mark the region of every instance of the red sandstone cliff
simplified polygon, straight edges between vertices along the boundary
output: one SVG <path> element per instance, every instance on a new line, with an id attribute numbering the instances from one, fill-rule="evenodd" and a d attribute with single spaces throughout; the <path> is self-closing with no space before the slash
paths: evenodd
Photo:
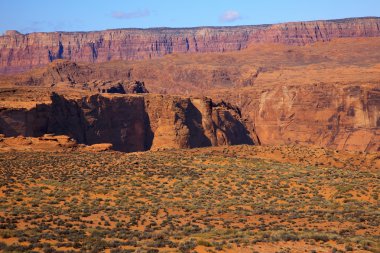
<path id="1" fill-rule="evenodd" d="M 226 103 L 215 104 L 208 98 L 187 98 L 176 96 L 147 94 L 143 95 L 94 95 L 78 99 L 69 99 L 53 93 L 51 104 L 39 104 L 31 109 L 0 108 L 0 132 L 6 136 L 42 136 L 47 133 L 66 135 L 81 143 L 90 145 L 98 143 L 111 143 L 114 149 L 126 152 L 143 151 L 152 149 L 171 148 L 187 148 L 241 144 L 252 144 L 253 142 L 241 119 L 240 112 Z"/>
<path id="2" fill-rule="evenodd" d="M 206 54 L 188 54 L 174 55 L 158 59 L 131 62 L 121 61 L 96 64 L 80 64 L 62 60 L 56 61 L 43 68 L 26 73 L 0 78 L 0 82 L 11 85 L 18 84 L 17 88 L 12 88 L 0 98 L 0 104 L 6 105 L 12 96 L 13 102 L 21 105 L 20 94 L 11 90 L 28 89 L 30 103 L 39 100 L 38 91 L 59 88 L 59 86 L 72 85 L 75 89 L 67 92 L 78 93 L 83 89 L 98 92 L 90 87 L 105 87 L 109 84 L 128 83 L 134 80 L 144 80 L 152 93 L 188 94 L 199 95 L 206 94 L 214 98 L 219 98 L 239 106 L 244 116 L 252 125 L 247 124 L 252 134 L 257 134 L 262 144 L 289 144 L 294 143 L 318 145 L 333 148 L 366 151 L 380 151 L 380 99 L 379 95 L 380 85 L 380 38 L 345 38 L 326 43 L 317 43 L 303 47 L 282 45 L 254 45 L 247 49 L 237 52 Z"/>
<path id="3" fill-rule="evenodd" d="M 176 52 L 182 53 L 193 52 L 214 52 L 235 51 L 245 48 L 251 43 L 280 43 L 292 45 L 303 45 L 319 41 L 328 41 L 334 38 L 351 37 L 380 37 L 380 18 L 357 18 L 340 20 L 286 23 L 273 25 L 226 27 L 207 27 L 174 29 L 168 28 L 142 29 L 122 29 L 91 32 L 60 32 L 21 34 L 15 31 L 9 31 L 4 35 L 0 37 L 0 73 L 21 71 L 46 64 L 56 59 L 66 59 L 78 62 L 104 62 L 114 60 L 132 60 L 153 58 Z"/>
<path id="4" fill-rule="evenodd" d="M 256 89 L 238 94 L 228 93 L 220 93 L 220 98 L 237 103 L 241 103 L 241 108 L 254 126 L 255 131 L 262 143 L 274 145 L 289 144 L 315 145 L 342 150 L 369 151 L 376 152 L 380 151 L 380 94 L 379 85 L 349 85 L 320 83 L 306 86 L 302 85 L 283 85 L 256 87 Z"/>

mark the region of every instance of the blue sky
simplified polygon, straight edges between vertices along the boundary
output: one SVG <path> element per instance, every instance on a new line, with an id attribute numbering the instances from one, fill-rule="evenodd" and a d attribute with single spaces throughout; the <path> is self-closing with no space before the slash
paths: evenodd
<path id="1" fill-rule="evenodd" d="M 100 30 L 112 28 L 124 28 L 135 27 L 139 28 L 156 27 L 179 27 L 248 25 L 310 20 L 368 16 L 380 16 L 380 0 L 262 0 L 258 1 L 252 0 L 205 0 L 179 1 L 151 0 L 65 0 L 61 1 L 49 0 L 0 0 L 0 34 L 7 30 L 17 30 L 24 33 L 39 31 L 79 31 Z"/>

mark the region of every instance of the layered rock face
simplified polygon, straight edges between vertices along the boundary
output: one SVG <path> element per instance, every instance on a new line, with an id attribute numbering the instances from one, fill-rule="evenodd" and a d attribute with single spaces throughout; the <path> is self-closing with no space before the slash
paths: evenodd
<path id="1" fill-rule="evenodd" d="M 52 104 L 40 104 L 30 110 L 24 109 L 9 109 L 3 108 L 0 112 L 0 132 L 6 136 L 41 136 L 47 133 L 69 136 L 78 142 L 90 145 L 98 143 L 111 143 L 114 149 L 126 152 L 143 151 L 152 149 L 171 148 L 189 148 L 224 145 L 245 144 L 254 144 L 241 119 L 240 112 L 226 103 L 216 104 L 206 98 L 186 98 L 173 96 L 155 95 L 94 95 L 80 99 L 66 99 L 62 96 L 52 94 Z"/>
<path id="2" fill-rule="evenodd" d="M 251 124 L 246 124 L 253 135 L 257 135 L 262 144 L 290 144 L 295 143 L 317 145 L 331 148 L 364 151 L 380 151 L 380 100 L 379 96 L 380 84 L 380 38 L 346 38 L 324 43 L 317 43 L 307 46 L 265 45 L 255 45 L 243 51 L 208 54 L 186 54 L 174 55 L 158 59 L 133 62 L 111 62 L 99 64 L 82 64 L 64 61 L 56 61 L 41 69 L 8 77 L 3 82 L 11 84 L 18 83 L 17 90 L 24 86 L 30 91 L 28 101 L 37 101 L 36 88 L 46 87 L 63 82 L 72 84 L 76 87 L 112 87 L 106 85 L 111 84 L 117 87 L 118 80 L 126 80 L 125 84 L 133 80 L 143 80 L 148 86 L 150 92 L 201 96 L 205 94 L 215 99 L 221 99 L 239 106 L 244 117 Z M 20 104 L 19 94 L 12 87 L 3 97 L 14 97 L 12 103 Z M 0 105 L 8 105 L 0 95 Z M 99 80 L 113 80 L 111 83 Z"/>
<path id="3" fill-rule="evenodd" d="M 4 35 L 0 37 L 0 73 L 6 73 L 26 70 L 33 67 L 45 65 L 56 59 L 66 59 L 77 62 L 104 62 L 116 60 L 133 60 L 154 58 L 173 53 L 202 52 L 220 52 L 241 50 L 253 43 L 281 43 L 291 45 L 303 45 L 320 41 L 329 41 L 334 38 L 353 37 L 375 37 L 380 36 L 380 18 L 360 18 L 339 20 L 288 23 L 272 25 L 229 27 L 206 27 L 179 29 L 162 28 L 150 29 L 129 29 L 109 30 L 94 32 L 62 32 L 21 34 L 15 31 L 9 31 Z"/>
<path id="4" fill-rule="evenodd" d="M 326 84 L 321 83 L 307 86 L 293 85 L 278 85 L 274 87 L 265 87 L 257 88 L 255 93 L 223 94 L 221 98 L 240 103 L 250 120 L 250 124 L 255 130 L 260 139 L 261 143 L 274 145 L 285 144 L 291 144 L 314 145 L 333 148 L 340 150 L 367 151 L 375 152 L 380 150 L 380 91 L 377 85 L 352 85 Z"/>

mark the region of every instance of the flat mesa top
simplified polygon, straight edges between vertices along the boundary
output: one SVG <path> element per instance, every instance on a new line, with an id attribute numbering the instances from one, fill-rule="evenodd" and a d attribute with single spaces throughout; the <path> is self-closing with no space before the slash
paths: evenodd
<path id="1" fill-rule="evenodd" d="M 139 28 L 118 28 L 102 30 L 88 31 L 66 31 L 44 32 L 36 32 L 23 34 L 16 30 L 8 30 L 0 37 L 5 36 L 12 36 L 33 34 L 48 33 L 62 33 L 66 34 L 85 33 L 109 32 L 112 31 L 138 31 L 161 32 L 166 32 L 179 33 L 182 31 L 197 31 L 205 29 L 218 30 L 222 31 L 226 30 L 245 29 L 262 29 L 269 28 L 275 25 L 282 25 L 302 23 L 329 22 L 327 23 L 342 23 L 367 20 L 380 19 L 380 17 L 371 16 L 369 17 L 359 17 L 339 19 L 324 20 L 304 21 L 286 22 L 282 23 L 268 24 L 248 25 L 230 26 L 210 26 L 188 27 L 161 27 Z"/>

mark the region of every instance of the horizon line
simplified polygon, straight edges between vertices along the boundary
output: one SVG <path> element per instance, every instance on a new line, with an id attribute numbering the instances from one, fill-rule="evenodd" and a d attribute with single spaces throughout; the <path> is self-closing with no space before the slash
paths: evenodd
<path id="1" fill-rule="evenodd" d="M 218 29 L 221 28 L 228 28 L 251 27 L 266 27 L 276 25 L 285 24 L 300 23 L 323 22 L 336 22 L 356 20 L 365 19 L 380 19 L 380 16 L 361 16 L 359 17 L 353 17 L 333 19 L 323 19 L 303 21 L 294 21 L 274 23 L 268 24 L 242 25 L 220 26 L 206 26 L 208 25 L 203 26 L 183 27 L 155 27 L 141 28 L 135 27 L 125 28 L 127 27 L 121 28 L 114 28 L 99 30 L 77 31 L 61 31 L 39 32 L 22 33 L 16 30 L 5 30 L 0 37 L 7 36 L 6 33 L 9 32 L 13 32 L 17 33 L 21 35 L 25 35 L 41 33 L 83 33 L 100 32 L 104 31 L 127 30 L 143 30 L 141 31 L 150 30 L 182 30 L 180 29 L 187 30 L 195 29 L 210 28 Z"/>

